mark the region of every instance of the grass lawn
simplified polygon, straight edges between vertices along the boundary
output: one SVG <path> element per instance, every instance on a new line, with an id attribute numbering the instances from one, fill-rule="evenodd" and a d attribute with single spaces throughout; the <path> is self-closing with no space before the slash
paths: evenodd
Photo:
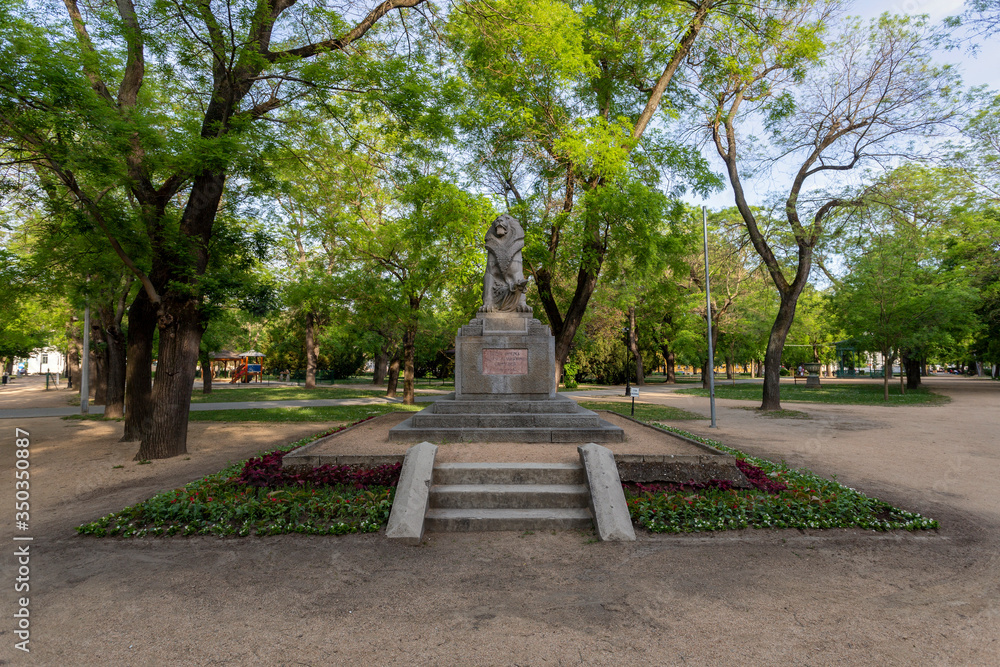
<path id="1" fill-rule="evenodd" d="M 189 421 L 240 422 L 305 422 L 354 421 L 395 411 L 419 411 L 427 405 L 375 404 L 376 405 L 288 407 L 198 411 L 189 413 Z"/>
<path id="2" fill-rule="evenodd" d="M 274 386 L 258 386 L 234 388 L 225 387 L 221 389 L 216 386 L 211 394 L 205 395 L 199 388 L 192 391 L 192 403 L 213 403 L 251 401 L 336 399 L 375 397 L 385 397 L 385 389 L 354 387 L 335 387 L 323 386 L 308 391 L 304 387 Z"/>
<path id="3" fill-rule="evenodd" d="M 694 420 L 707 419 L 707 417 L 678 408 L 660 405 L 640 403 L 636 403 L 634 417 L 643 421 L 652 422 L 678 420 Z M 605 410 L 631 416 L 631 402 L 604 402 L 588 401 L 579 403 L 582 407 L 592 410 Z"/>
<path id="4" fill-rule="evenodd" d="M 835 384 L 826 380 L 820 388 L 807 388 L 803 385 L 782 384 L 780 388 L 781 401 L 863 405 L 888 405 L 941 404 L 951 401 L 948 397 L 923 389 L 909 390 L 901 396 L 898 381 L 890 385 L 889 401 L 883 401 L 883 383 L 867 383 Z M 715 388 L 716 398 L 762 401 L 763 384 L 748 384 L 724 385 L 716 384 Z M 709 390 L 700 388 L 683 388 L 674 393 L 709 397 Z"/>

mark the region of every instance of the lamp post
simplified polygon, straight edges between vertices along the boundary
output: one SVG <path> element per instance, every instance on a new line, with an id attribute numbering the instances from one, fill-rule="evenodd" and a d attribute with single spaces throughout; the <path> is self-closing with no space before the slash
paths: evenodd
<path id="1" fill-rule="evenodd" d="M 703 229 L 705 264 L 706 308 L 707 322 L 708 346 L 708 364 L 710 399 L 711 423 L 709 428 L 717 428 L 716 423 L 715 389 L 714 382 L 714 353 L 712 335 L 712 316 L 710 290 L 709 263 L 707 221 L 707 210 L 703 204 L 702 208 L 703 218 Z"/>
<path id="2" fill-rule="evenodd" d="M 90 318 L 89 299 L 85 304 L 82 350 L 81 353 L 81 377 L 80 381 L 81 403 L 81 415 L 89 415 L 89 342 Z"/>

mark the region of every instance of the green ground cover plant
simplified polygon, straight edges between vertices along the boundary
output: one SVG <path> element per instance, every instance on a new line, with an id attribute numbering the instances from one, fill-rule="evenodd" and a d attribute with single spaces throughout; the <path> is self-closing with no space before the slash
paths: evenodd
<path id="1" fill-rule="evenodd" d="M 227 410 L 211 410 L 190 412 L 189 421 L 244 422 L 309 422 L 352 421 L 396 411 L 420 411 L 425 405 L 411 405 L 393 404 L 382 404 L 347 406 L 319 406 L 262 408 Z"/>
<path id="2" fill-rule="evenodd" d="M 890 406 L 924 404 L 942 404 L 951 401 L 948 397 L 920 388 L 907 391 L 901 396 L 898 384 L 890 385 L 890 398 L 888 402 L 883 399 L 883 386 L 879 384 L 856 383 L 840 384 L 825 382 L 821 387 L 807 389 L 804 385 L 782 384 L 780 388 L 781 401 L 863 405 L 885 405 Z M 723 399 L 749 400 L 762 401 L 762 384 L 721 385 L 717 384 L 715 388 L 716 397 Z M 709 397 L 709 391 L 700 387 L 681 389 L 674 393 Z"/>
<path id="3" fill-rule="evenodd" d="M 139 538 L 148 536 L 209 535 L 240 537 L 293 533 L 328 535 L 378 531 L 388 521 L 399 464 L 372 469 L 359 469 L 346 466 L 326 466 L 307 472 L 286 471 L 280 467 L 284 453 L 345 428 L 339 427 L 305 438 L 261 456 L 242 461 L 177 489 L 162 492 L 147 500 L 78 527 L 79 534 L 101 537 Z"/>
<path id="4" fill-rule="evenodd" d="M 642 421 L 653 422 L 677 420 L 699 420 L 708 418 L 698 414 L 674 407 L 636 402 L 634 417 Z M 593 401 L 579 402 L 582 407 L 592 410 L 605 410 L 631 416 L 632 403 L 623 401 L 607 401 L 603 402 Z"/>
<path id="5" fill-rule="evenodd" d="M 697 436 L 674 427 L 664 427 L 669 431 L 697 440 L 734 456 L 740 468 L 754 486 L 750 489 L 734 489 L 728 482 L 718 481 L 701 484 L 624 485 L 629 510 L 634 523 L 652 532 L 673 533 L 758 528 L 791 528 L 808 529 L 857 528 L 876 531 L 937 529 L 939 525 L 936 520 L 897 508 L 885 502 L 865 495 L 834 480 L 827 480 L 807 470 L 792 470 L 783 462 L 779 464 L 751 456 L 713 440 Z"/>

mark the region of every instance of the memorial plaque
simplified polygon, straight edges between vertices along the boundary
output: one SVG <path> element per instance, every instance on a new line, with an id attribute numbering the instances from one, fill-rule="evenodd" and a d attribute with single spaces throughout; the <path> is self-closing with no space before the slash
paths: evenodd
<path id="1" fill-rule="evenodd" d="M 482 350 L 483 355 L 482 362 L 482 375 L 526 375 L 528 371 L 528 349 L 504 349 L 488 348 Z"/>

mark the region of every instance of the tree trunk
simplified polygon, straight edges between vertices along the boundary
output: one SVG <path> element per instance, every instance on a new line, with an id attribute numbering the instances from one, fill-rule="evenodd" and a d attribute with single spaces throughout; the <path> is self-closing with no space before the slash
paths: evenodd
<path id="1" fill-rule="evenodd" d="M 202 329 L 199 312 L 199 302 L 195 297 L 182 300 L 167 300 L 163 303 L 157 324 L 159 335 L 158 369 L 152 391 L 153 410 L 150 428 L 144 435 L 134 460 L 158 459 L 172 457 L 186 453 L 186 439 L 192 389 L 197 366 Z"/>
<path id="2" fill-rule="evenodd" d="M 630 306 L 628 310 L 628 346 L 635 362 L 635 386 L 644 386 L 645 382 L 642 354 L 638 344 L 635 311 L 635 306 Z"/>
<path id="3" fill-rule="evenodd" d="M 665 361 L 666 384 L 676 384 L 676 355 L 668 346 L 668 344 L 663 344 L 662 350 Z"/>
<path id="4" fill-rule="evenodd" d="M 315 341 L 315 318 L 314 314 L 310 309 L 305 316 L 305 342 L 306 364 L 305 389 L 315 389 L 316 385 L 316 374 L 318 354 L 318 347 Z"/>
<path id="5" fill-rule="evenodd" d="M 388 367 L 387 392 L 386 396 L 390 398 L 395 397 L 397 393 L 398 381 L 400 366 L 400 359 L 398 353 L 394 353 Z"/>
<path id="6" fill-rule="evenodd" d="M 202 372 L 203 388 L 203 394 L 207 395 L 212 393 L 212 374 L 210 357 L 208 351 L 200 352 L 200 360 Z"/>
<path id="7" fill-rule="evenodd" d="M 726 374 L 726 380 L 733 380 L 734 378 L 732 358 L 728 356 L 725 358 Z"/>
<path id="8" fill-rule="evenodd" d="M 126 343 L 125 336 L 120 327 L 115 324 L 104 331 L 106 348 L 106 378 L 105 383 L 106 389 L 104 418 L 121 419 L 124 415 L 124 408 L 126 373 Z"/>
<path id="9" fill-rule="evenodd" d="M 80 349 L 82 346 L 82 340 L 74 323 L 79 321 L 78 317 L 72 316 L 67 327 L 68 350 L 67 351 L 67 375 L 69 380 L 68 384 L 69 388 L 75 388 L 79 393 L 79 380 L 81 371 L 80 358 Z M 8 375 L 12 374 L 13 359 L 11 358 L 7 361 L 11 368 L 8 369 Z"/>
<path id="10" fill-rule="evenodd" d="M 156 321 L 156 312 L 145 290 L 139 290 L 128 311 L 125 393 L 124 411 L 125 415 L 123 442 L 141 441 L 151 422 L 152 410 L 151 388 L 152 384 L 152 354 Z"/>
<path id="11" fill-rule="evenodd" d="M 595 289 L 605 253 L 605 249 L 599 237 L 599 233 L 584 244 L 583 253 L 592 260 L 578 270 L 576 290 L 564 317 L 560 315 L 551 287 L 551 277 L 545 272 L 540 271 L 536 273 L 536 287 L 555 339 L 555 381 L 557 387 L 562 378 L 564 364 L 568 358 L 577 329 L 581 323 L 590 299 Z"/>
<path id="12" fill-rule="evenodd" d="M 387 349 L 383 348 L 375 357 L 374 361 L 373 382 L 374 385 L 380 385 L 385 382 L 389 357 Z"/>
<path id="13" fill-rule="evenodd" d="M 883 359 L 884 401 L 889 402 L 889 384 L 892 374 L 892 360 L 890 356 L 890 352 L 887 350 L 882 350 Z"/>
<path id="14" fill-rule="evenodd" d="M 793 321 L 798 297 L 801 289 L 786 296 L 782 295 L 778 312 L 768 340 L 764 363 L 763 399 L 760 409 L 766 411 L 781 409 L 780 398 L 780 374 L 783 349 L 788 333 Z"/>
<path id="15" fill-rule="evenodd" d="M 904 355 L 903 360 L 904 371 L 906 376 L 906 388 L 912 390 L 917 388 L 922 384 L 921 371 L 922 364 L 920 360 Z"/>
<path id="16" fill-rule="evenodd" d="M 404 390 L 403 403 L 406 405 L 413 405 L 415 401 L 414 392 L 414 370 L 415 342 L 417 331 L 417 326 L 415 321 L 407 324 L 403 339 L 404 363 Z"/>
<path id="17" fill-rule="evenodd" d="M 107 347 L 104 340 L 104 332 L 100 322 L 99 310 L 94 309 L 91 325 L 91 356 L 92 367 L 91 382 L 93 387 L 94 405 L 106 405 L 108 379 L 107 374 L 108 370 Z"/>

